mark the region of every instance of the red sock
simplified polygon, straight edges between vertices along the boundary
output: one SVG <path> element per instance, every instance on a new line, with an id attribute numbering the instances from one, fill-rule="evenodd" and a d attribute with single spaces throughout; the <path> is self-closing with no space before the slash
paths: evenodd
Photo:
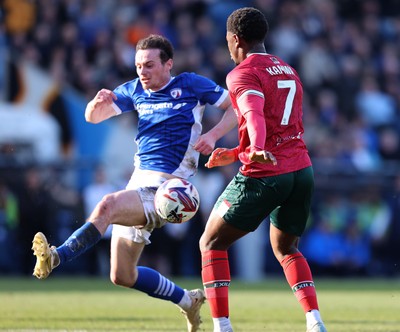
<path id="1" fill-rule="evenodd" d="M 225 317 L 229 317 L 228 288 L 231 282 L 228 257 L 227 251 L 210 250 L 202 253 L 202 279 L 205 291 L 206 297 L 209 303 L 211 314 L 213 318 Z"/>
<path id="2" fill-rule="evenodd" d="M 316 292 L 310 268 L 306 260 L 302 254 L 299 251 L 298 253 L 285 257 L 280 263 L 283 268 L 286 278 L 295 295 L 297 299 L 301 305 L 305 313 L 309 311 L 314 309 L 319 310 L 318 305 Z"/>

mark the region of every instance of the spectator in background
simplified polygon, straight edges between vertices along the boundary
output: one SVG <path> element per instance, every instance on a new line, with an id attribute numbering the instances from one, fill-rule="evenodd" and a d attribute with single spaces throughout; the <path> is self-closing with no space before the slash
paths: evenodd
<path id="1" fill-rule="evenodd" d="M 312 39 L 307 46 L 307 52 L 303 52 L 300 58 L 300 73 L 304 79 L 304 86 L 311 92 L 318 87 L 327 85 L 328 86 L 333 84 L 337 80 L 338 72 L 337 65 L 333 58 L 326 40 L 322 37 L 317 37 Z"/>
<path id="2" fill-rule="evenodd" d="M 364 77 L 363 76 L 361 89 L 355 97 L 356 106 L 360 116 L 368 125 L 374 129 L 379 129 L 380 127 L 392 124 L 396 119 L 396 105 L 393 97 L 385 93 L 380 89 L 376 78 L 368 75 Z"/>
<path id="3" fill-rule="evenodd" d="M 370 172 L 378 170 L 381 164 L 381 158 L 378 152 L 376 141 L 376 137 L 375 132 L 371 132 L 366 128 L 361 127 L 359 128 L 353 128 L 353 131 L 348 131 L 348 144 L 348 148 L 349 158 L 351 163 L 357 171 L 364 172 Z"/>
<path id="4" fill-rule="evenodd" d="M 12 192 L 7 184 L 0 179 L 0 246 L 4 248 L 13 248 L 14 244 L 18 241 L 19 211 L 19 203 L 16 195 Z M 20 272 L 20 267 L 18 263 L 21 261 L 19 250 L 9 250 L 6 255 L 0 255 L 0 270 L 9 273 L 15 273 Z"/>
<path id="5" fill-rule="evenodd" d="M 400 160 L 400 130 L 396 130 L 396 126 L 387 126 L 380 129 L 379 136 L 379 143 L 378 150 L 379 148 L 379 153 L 383 160 L 395 162 Z"/>
<path id="6" fill-rule="evenodd" d="M 369 268 L 369 272 L 381 275 L 385 275 L 386 272 L 384 267 L 388 261 L 386 257 L 388 241 L 390 236 L 390 232 L 392 219 L 392 212 L 386 198 L 382 193 L 379 184 L 371 184 L 360 188 L 360 191 L 354 194 L 352 202 L 354 211 L 354 222 L 360 236 L 364 237 L 364 242 L 369 244 L 370 255 Z"/>
<path id="7" fill-rule="evenodd" d="M 301 245 L 302 250 L 307 257 L 313 270 L 318 274 L 327 276 L 331 275 L 339 277 L 356 276 L 367 275 L 369 265 L 371 256 L 370 237 L 364 232 L 359 227 L 356 214 L 352 207 L 348 201 L 348 197 L 343 197 L 342 193 L 331 192 L 321 199 L 316 209 L 314 227 L 310 229 Z"/>
<path id="8" fill-rule="evenodd" d="M 302 247 L 315 271 L 319 274 L 341 276 L 353 276 L 386 275 L 388 271 L 384 270 L 389 266 L 391 229 L 395 228 L 392 224 L 393 217 L 390 206 L 382 192 L 379 184 L 371 184 L 367 186 L 362 186 L 352 189 L 349 193 L 338 192 L 331 192 L 323 198 L 316 208 L 316 218 L 315 225 L 308 233 Z M 320 251 L 321 246 L 325 249 Z"/>

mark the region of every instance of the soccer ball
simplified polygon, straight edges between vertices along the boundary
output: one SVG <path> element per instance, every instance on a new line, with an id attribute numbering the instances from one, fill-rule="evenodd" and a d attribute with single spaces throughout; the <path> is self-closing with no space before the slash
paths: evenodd
<path id="1" fill-rule="evenodd" d="M 187 221 L 194 217 L 199 208 L 200 200 L 198 192 L 193 184 L 186 180 L 175 178 L 166 181 L 160 186 L 156 192 L 154 200 L 156 211 L 159 216 L 171 223 L 182 223 Z"/>

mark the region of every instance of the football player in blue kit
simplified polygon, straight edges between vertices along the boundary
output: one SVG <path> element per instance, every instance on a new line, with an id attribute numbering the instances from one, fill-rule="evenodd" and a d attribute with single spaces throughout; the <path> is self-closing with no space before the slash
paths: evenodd
<path id="1" fill-rule="evenodd" d="M 186 318 L 188 331 L 197 331 L 201 322 L 200 317 L 200 308 L 205 299 L 203 291 L 199 289 L 189 291 L 183 289 L 155 270 L 137 265 L 145 245 L 150 243 L 150 237 L 152 230 L 163 226 L 167 222 L 157 215 L 154 206 L 154 196 L 157 187 L 170 178 L 189 178 L 197 172 L 199 153 L 206 155 L 211 153 L 217 140 L 236 126 L 237 121 L 230 102 L 228 92 L 209 79 L 194 73 L 182 73 L 174 77 L 170 74 L 173 66 L 173 47 L 167 39 L 159 35 L 152 35 L 139 41 L 136 47 L 135 64 L 138 77 L 117 87 L 113 90 L 101 89 L 86 107 L 85 117 L 88 122 L 98 123 L 125 112 L 138 111 L 138 133 L 136 139 L 138 149 L 135 158 L 135 169 L 125 190 L 106 195 L 97 205 L 86 222 L 58 247 L 50 246 L 44 234 L 40 232 L 34 236 L 32 249 L 37 259 L 33 275 L 40 279 L 46 279 L 53 269 L 85 252 L 99 241 L 109 225 L 113 224 L 111 247 L 111 263 L 110 278 L 114 284 L 142 291 L 150 296 L 173 302 L 179 307 Z M 202 135 L 201 121 L 207 103 L 225 111 L 221 119 L 212 129 Z"/>

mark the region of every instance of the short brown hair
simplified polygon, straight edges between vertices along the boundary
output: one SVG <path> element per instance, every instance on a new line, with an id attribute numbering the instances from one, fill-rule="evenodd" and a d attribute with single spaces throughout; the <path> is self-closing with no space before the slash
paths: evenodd
<path id="1" fill-rule="evenodd" d="M 227 21 L 227 31 L 228 31 L 244 39 L 247 43 L 252 44 L 264 42 L 266 36 L 268 32 L 269 28 L 267 20 L 262 12 L 255 8 L 251 7 L 246 7 L 235 10 L 228 18 Z"/>
<path id="2" fill-rule="evenodd" d="M 160 35 L 152 34 L 151 35 L 138 41 L 137 45 L 136 46 L 136 50 L 159 49 L 160 51 L 160 55 L 161 63 L 163 64 L 170 59 L 173 59 L 173 51 L 174 53 L 173 47 L 170 41 L 166 38 Z"/>

